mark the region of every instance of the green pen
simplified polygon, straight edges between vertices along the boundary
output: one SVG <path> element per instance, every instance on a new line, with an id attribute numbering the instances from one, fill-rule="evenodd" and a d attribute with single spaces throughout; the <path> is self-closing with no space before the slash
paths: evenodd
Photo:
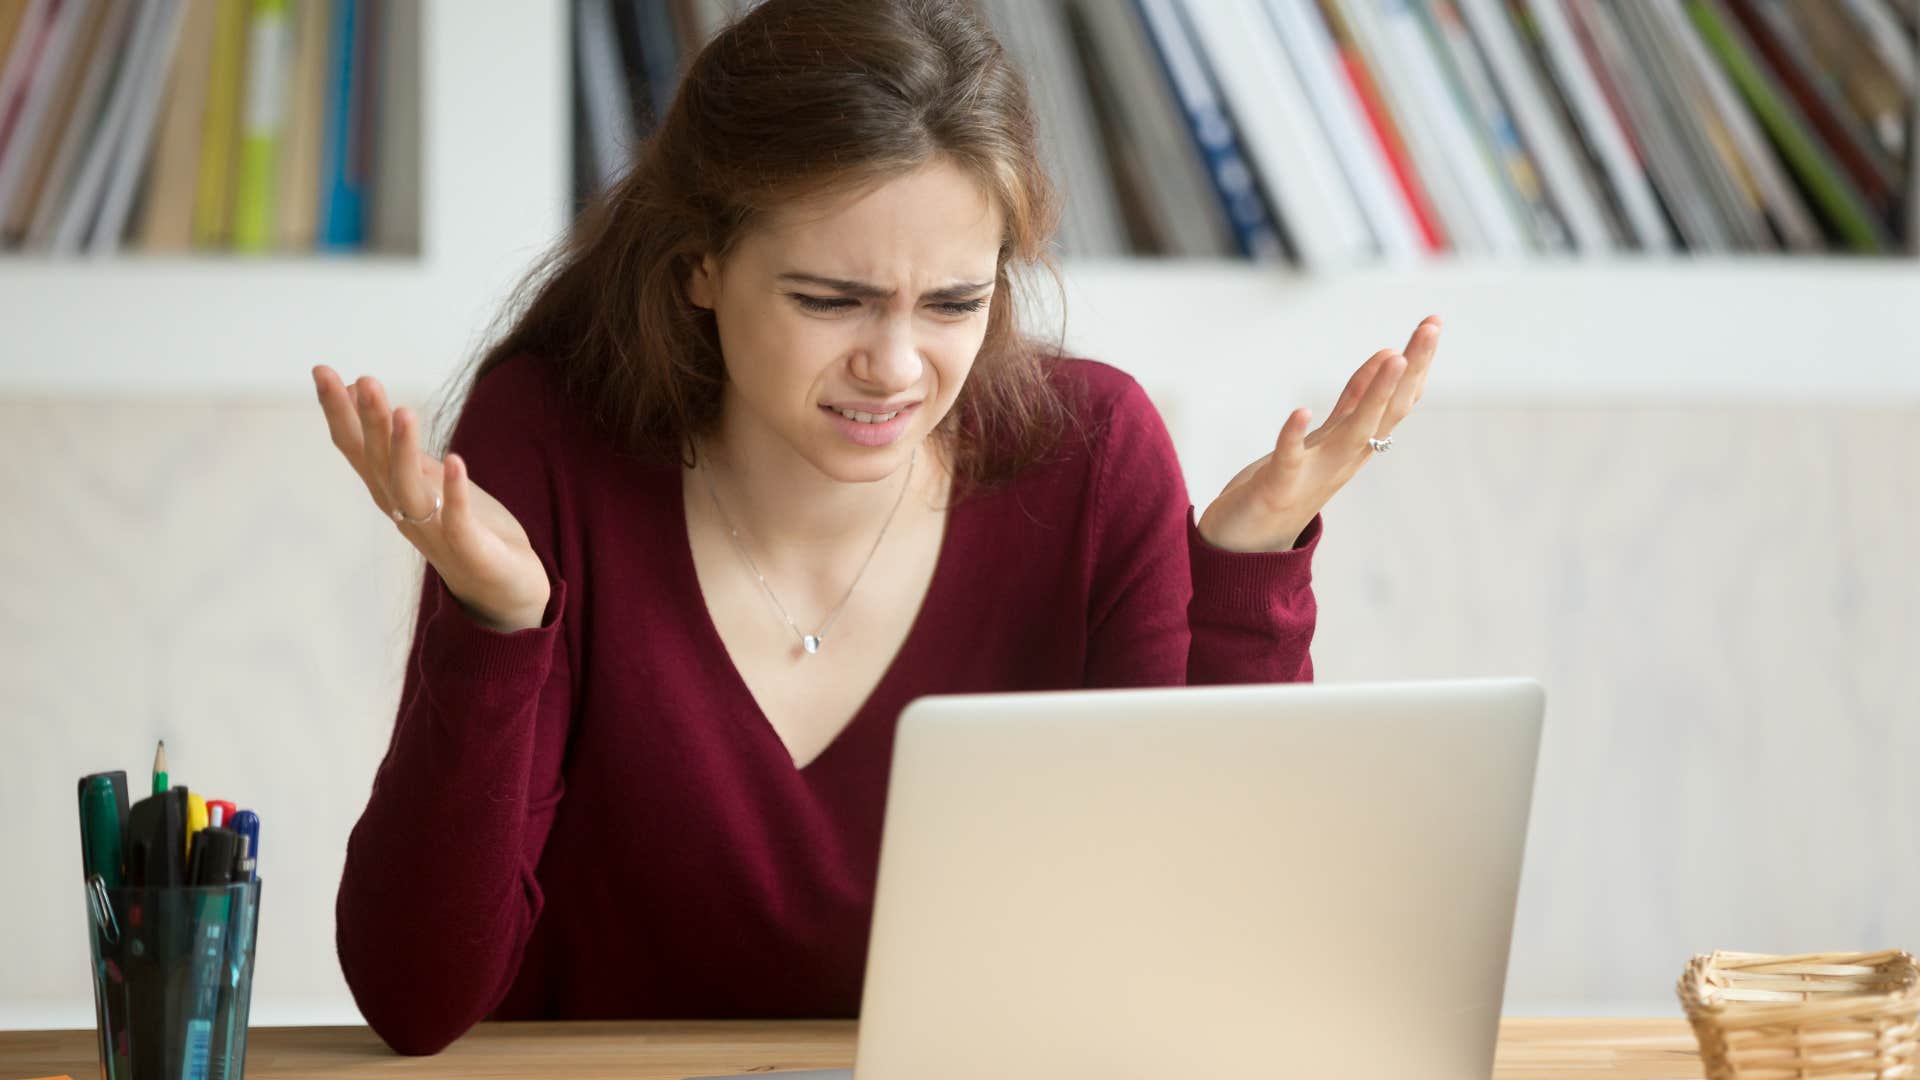
<path id="1" fill-rule="evenodd" d="M 169 788 L 169 779 L 163 739 L 158 742 L 153 765 L 152 780 L 152 794 L 164 794 Z"/>
<path id="2" fill-rule="evenodd" d="M 84 860 L 89 875 L 98 874 L 107 888 L 118 888 L 121 884 L 121 862 L 122 844 L 118 798 L 112 779 L 104 774 L 89 779 L 82 800 Z"/>

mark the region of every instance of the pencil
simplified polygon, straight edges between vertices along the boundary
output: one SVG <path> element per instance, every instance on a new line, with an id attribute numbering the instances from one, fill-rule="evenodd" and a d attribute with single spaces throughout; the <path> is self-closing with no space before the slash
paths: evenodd
<path id="1" fill-rule="evenodd" d="M 152 770 L 152 794 L 163 794 L 168 790 L 169 784 L 168 768 L 163 739 L 158 742 Z"/>

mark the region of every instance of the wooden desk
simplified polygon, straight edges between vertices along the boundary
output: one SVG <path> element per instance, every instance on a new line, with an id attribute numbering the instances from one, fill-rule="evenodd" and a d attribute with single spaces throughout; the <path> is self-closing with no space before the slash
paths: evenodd
<path id="1" fill-rule="evenodd" d="M 654 1022 L 483 1023 L 438 1056 L 407 1058 L 395 1056 L 365 1027 L 261 1028 L 250 1033 L 248 1076 L 270 1080 L 319 1080 L 323 1078 L 490 1078 L 553 1077 L 568 1080 L 678 1080 L 690 1076 L 773 1070 L 845 1067 L 853 1062 L 854 1021 L 750 1021 Z M 1702 1077 L 1693 1036 L 1682 1019 L 1515 1019 L 1503 1020 L 1494 1080 L 1675 1080 Z M 0 1033 L 0 1080 L 67 1074 L 78 1080 L 99 1076 L 91 1030 Z"/>

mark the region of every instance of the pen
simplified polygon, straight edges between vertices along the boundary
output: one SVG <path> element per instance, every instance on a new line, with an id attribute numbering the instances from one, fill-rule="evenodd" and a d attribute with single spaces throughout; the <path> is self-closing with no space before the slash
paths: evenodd
<path id="1" fill-rule="evenodd" d="M 121 886 L 123 841 L 128 810 L 127 778 L 124 770 L 86 776 L 81 779 L 79 803 L 83 860 L 92 894 L 91 901 L 103 905 L 100 917 L 113 920 L 112 901 L 105 890 Z M 100 966 L 96 976 L 96 1003 L 103 1047 L 103 1070 L 107 1080 L 116 1080 L 130 1074 L 127 1037 L 129 990 L 120 967 L 124 956 L 118 937 L 110 937 L 104 926 L 93 926 Z"/>
<path id="2" fill-rule="evenodd" d="M 169 779 L 163 738 L 158 742 L 152 770 L 152 794 L 160 794 L 168 790 Z"/>
<path id="3" fill-rule="evenodd" d="M 219 1052 L 217 1059 L 230 1068 L 244 1060 L 246 1035 L 244 1009 L 237 1015 L 232 1015 L 237 1007 L 227 996 L 241 994 L 240 978 L 253 944 L 253 926 L 257 911 L 257 885 L 250 885 L 237 896 L 238 911 L 233 913 L 227 944 L 226 978 L 222 990 L 223 999 L 216 1011 L 214 1043 Z M 257 879 L 258 814 L 251 810 L 240 810 L 230 815 L 233 830 L 240 838 L 231 873 L 232 883 L 250 883 Z M 224 1076 L 216 1076 L 213 1080 L 224 1080 Z"/>
<path id="4" fill-rule="evenodd" d="M 190 857 L 193 839 L 198 832 L 209 825 L 209 813 L 206 801 L 199 795 L 188 791 L 186 795 L 187 803 L 186 828 L 186 845 L 183 849 L 183 858 Z"/>
<path id="5" fill-rule="evenodd" d="M 232 801 L 209 799 L 206 803 L 209 825 L 231 828 L 233 816 L 236 810 L 236 806 Z"/>
<path id="6" fill-rule="evenodd" d="M 171 1062 L 177 1061 L 167 981 L 176 959 L 185 949 L 189 932 L 184 896 L 177 888 L 184 883 L 186 791 L 178 786 L 142 799 L 131 808 L 125 844 L 127 883 L 141 890 L 127 914 L 126 973 L 131 999 L 131 1076 L 166 1076 Z"/>
<path id="7" fill-rule="evenodd" d="M 88 875 L 99 874 L 106 888 L 118 888 L 121 883 L 121 824 L 119 802 L 121 797 L 111 776 L 102 774 L 88 779 L 81 805 L 83 858 Z"/>
<path id="8" fill-rule="evenodd" d="M 182 997 L 186 1020 L 178 1076 L 183 1080 L 207 1080 L 222 996 L 222 961 L 225 955 L 230 902 L 225 890 L 237 850 L 243 842 L 238 834 L 222 827 L 208 827 L 195 834 L 188 870 L 188 886 L 197 889 L 186 986 Z"/>
<path id="9" fill-rule="evenodd" d="M 233 817 L 233 829 L 244 839 L 233 879 L 237 882 L 257 880 L 257 869 L 260 822 L 257 813 L 251 810 L 240 810 Z"/>

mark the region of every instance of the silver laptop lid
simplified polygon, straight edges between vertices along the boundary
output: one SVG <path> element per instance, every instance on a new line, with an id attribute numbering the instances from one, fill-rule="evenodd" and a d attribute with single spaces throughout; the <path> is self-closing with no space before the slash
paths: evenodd
<path id="1" fill-rule="evenodd" d="M 918 699 L 901 716 L 891 774 L 856 1063 L 859 1080 L 1316 1077 L 1481 1078 L 1491 1072 L 1544 703 L 1539 683 L 1518 678 L 950 696 Z"/>

